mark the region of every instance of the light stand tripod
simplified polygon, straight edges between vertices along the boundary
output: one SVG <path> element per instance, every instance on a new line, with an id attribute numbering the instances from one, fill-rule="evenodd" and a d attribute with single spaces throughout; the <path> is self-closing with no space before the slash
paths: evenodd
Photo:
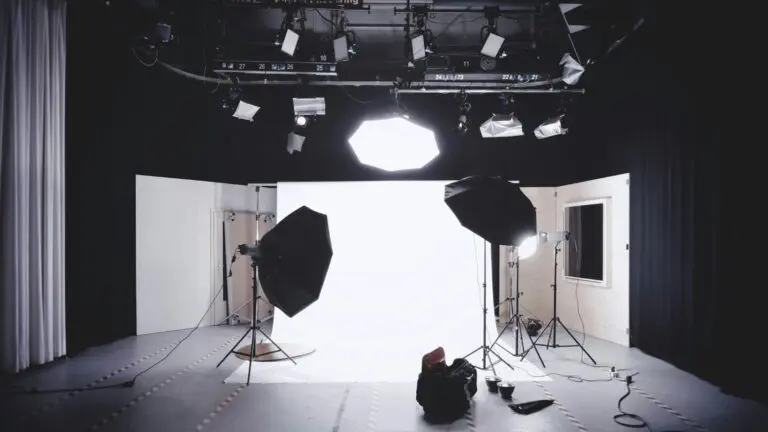
<path id="1" fill-rule="evenodd" d="M 553 316 L 546 325 L 534 342 L 534 346 L 539 345 L 549 348 L 572 347 L 579 347 L 589 358 L 596 366 L 596 362 L 583 346 L 571 332 L 562 322 L 557 313 L 557 258 L 560 251 L 560 241 L 555 243 L 554 252 L 554 281 L 551 286 L 553 289 Z M 559 345 L 557 342 L 557 329 L 558 325 L 562 327 L 575 343 L 575 345 Z M 549 327 L 550 330 L 548 340 L 546 344 L 539 344 L 538 341 Z M 523 356 L 527 355 L 527 351 Z"/>
<path id="2" fill-rule="evenodd" d="M 478 351 L 482 351 L 482 367 L 475 365 L 476 368 L 486 371 L 490 369 L 496 374 L 494 366 L 500 362 L 502 362 L 512 370 L 514 370 L 511 364 L 510 364 L 495 352 L 492 349 L 493 345 L 487 345 L 488 339 L 487 316 L 488 311 L 487 304 L 487 245 L 484 241 L 483 248 L 483 281 L 482 285 L 483 295 L 483 344 L 462 358 L 466 359 Z M 494 363 L 490 356 L 491 352 L 500 360 Z"/>
<path id="3" fill-rule="evenodd" d="M 252 318 L 250 326 L 234 346 L 221 360 L 217 365 L 217 368 L 231 355 L 250 332 L 251 338 L 251 343 L 248 368 L 247 385 L 250 385 L 251 370 L 254 359 L 277 352 L 281 352 L 288 359 L 296 365 L 296 361 L 290 356 L 265 333 L 261 327 L 261 321 L 258 314 L 258 305 L 261 297 L 258 293 L 258 263 L 256 257 L 251 257 L 251 266 L 253 271 L 252 278 L 252 289 L 253 293 L 252 310 Z M 257 354 L 257 349 L 256 334 L 257 332 L 267 339 L 276 349 L 269 352 Z"/>
<path id="4" fill-rule="evenodd" d="M 499 333 L 497 339 L 491 344 L 491 348 L 496 345 L 505 331 L 514 324 L 515 334 L 515 353 L 511 352 L 502 345 L 498 346 L 508 353 L 516 357 L 520 357 L 524 358 L 526 353 L 522 353 L 524 349 L 523 331 L 528 337 L 532 347 L 535 351 L 543 367 L 546 367 L 533 339 L 530 334 L 526 331 L 522 325 L 519 311 L 520 307 L 519 302 L 521 296 L 519 279 L 520 275 L 520 257 L 518 255 L 514 265 L 516 269 L 516 286 L 514 314 L 512 314 L 503 329 Z M 512 298 L 508 297 L 505 301 L 509 301 L 511 306 Z"/>

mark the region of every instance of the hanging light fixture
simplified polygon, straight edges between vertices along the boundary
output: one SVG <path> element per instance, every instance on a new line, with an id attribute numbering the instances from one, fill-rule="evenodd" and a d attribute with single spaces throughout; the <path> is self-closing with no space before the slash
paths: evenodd
<path id="1" fill-rule="evenodd" d="M 567 84 L 571 85 L 575 85 L 583 74 L 585 69 L 579 62 L 572 57 L 570 53 L 565 53 L 561 59 L 560 64 L 562 67 L 562 80 Z"/>
<path id="2" fill-rule="evenodd" d="M 568 132 L 567 128 L 563 127 L 562 122 L 563 117 L 564 119 L 564 113 L 555 117 L 549 119 L 544 122 L 540 125 L 534 130 L 534 134 L 538 139 L 542 139 L 560 135 L 564 135 Z"/>
<path id="3" fill-rule="evenodd" d="M 424 167 L 439 155 L 439 151 L 434 133 L 430 130 L 413 122 L 407 115 L 399 113 L 379 119 L 364 121 L 348 140 L 356 156 L 361 163 L 390 172 L 417 169 Z"/>

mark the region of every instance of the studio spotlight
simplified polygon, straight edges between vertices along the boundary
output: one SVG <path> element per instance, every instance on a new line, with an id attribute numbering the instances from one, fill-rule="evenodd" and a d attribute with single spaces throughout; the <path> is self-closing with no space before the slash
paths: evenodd
<path id="1" fill-rule="evenodd" d="M 299 34 L 295 32 L 291 29 L 287 29 L 282 41 L 281 46 L 281 51 L 285 53 L 290 56 L 293 56 L 295 53 L 298 45 L 299 39 Z"/>
<path id="2" fill-rule="evenodd" d="M 356 54 L 356 37 L 355 33 L 350 31 L 344 32 L 343 31 L 338 33 L 333 42 L 334 56 L 336 61 L 339 62 L 348 61 L 352 56 Z"/>
<path id="3" fill-rule="evenodd" d="M 463 114 L 459 116 L 459 119 L 457 127 L 457 131 L 462 135 L 466 134 L 467 133 L 469 128 L 468 123 L 467 115 Z"/>
<path id="4" fill-rule="evenodd" d="M 253 122 L 255 114 L 260 110 L 260 107 L 241 101 L 240 100 L 234 112 L 232 117 L 248 121 Z"/>
<path id="5" fill-rule="evenodd" d="M 459 134 L 464 135 L 468 132 L 469 128 L 469 122 L 467 114 L 471 111 L 472 107 L 471 103 L 468 102 L 466 93 L 463 91 L 456 95 L 456 98 L 459 109 L 460 115 L 458 120 L 457 129 L 456 129 Z"/>
<path id="6" fill-rule="evenodd" d="M 585 70 L 583 66 L 576 61 L 569 53 L 565 53 L 561 59 L 560 64 L 563 68 L 562 75 L 562 81 L 570 85 L 575 85 L 583 74 Z"/>
<path id="7" fill-rule="evenodd" d="M 489 33 L 481 50 L 481 54 L 488 57 L 493 58 L 499 57 L 502 53 L 502 49 L 505 39 L 502 37 L 494 33 Z"/>
<path id="8" fill-rule="evenodd" d="M 230 90 L 222 105 L 224 109 L 232 113 L 232 117 L 243 120 L 253 122 L 255 116 L 260 109 L 260 107 L 246 102 L 241 99 L 240 90 L 236 87 L 230 88 Z"/>
<path id="9" fill-rule="evenodd" d="M 336 38 L 333 43 L 334 55 L 336 61 L 338 62 L 345 61 L 349 60 L 349 55 L 348 40 L 346 34 L 342 34 Z"/>
<path id="10" fill-rule="evenodd" d="M 559 135 L 565 135 L 568 131 L 568 129 L 563 127 L 562 122 L 564 115 L 560 115 L 549 119 L 544 122 L 535 129 L 534 134 L 538 139 L 542 139 Z"/>
<path id="11" fill-rule="evenodd" d="M 539 236 L 534 235 L 524 239 L 518 248 L 518 257 L 522 260 L 529 258 L 535 254 L 537 250 L 539 241 L 540 241 Z"/>
<path id="12" fill-rule="evenodd" d="M 415 61 L 421 60 L 426 58 L 427 54 L 425 36 L 422 34 L 411 39 L 411 43 L 413 59 Z"/>
<path id="13" fill-rule="evenodd" d="M 301 152 L 303 148 L 304 143 L 307 138 L 294 132 L 290 132 L 287 137 L 287 150 L 290 155 L 296 152 Z"/>
<path id="14" fill-rule="evenodd" d="M 484 138 L 500 138 L 521 136 L 524 135 L 523 126 L 519 119 L 512 114 L 494 114 L 491 118 L 485 121 L 480 127 L 481 136 Z"/>
<path id="15" fill-rule="evenodd" d="M 364 164 L 390 172 L 422 168 L 438 156 L 439 151 L 434 133 L 430 130 L 416 124 L 404 115 L 394 115 L 381 119 L 364 121 L 348 140 L 348 141 L 359 161 Z"/>
<path id="16" fill-rule="evenodd" d="M 324 98 L 293 98 L 294 114 L 298 116 L 308 117 L 313 116 L 320 116 L 326 114 L 326 103 Z"/>

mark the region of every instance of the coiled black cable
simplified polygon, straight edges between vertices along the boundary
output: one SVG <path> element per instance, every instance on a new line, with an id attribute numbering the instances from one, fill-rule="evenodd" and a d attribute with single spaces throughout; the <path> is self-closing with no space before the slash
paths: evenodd
<path id="1" fill-rule="evenodd" d="M 627 392 L 618 400 L 617 406 L 619 413 L 613 416 L 614 422 L 624 427 L 641 429 L 642 428 L 648 429 L 649 432 L 651 431 L 649 424 L 640 416 L 636 414 L 624 411 L 621 406 L 623 401 L 631 394 L 632 375 L 628 375 L 626 379 Z"/>

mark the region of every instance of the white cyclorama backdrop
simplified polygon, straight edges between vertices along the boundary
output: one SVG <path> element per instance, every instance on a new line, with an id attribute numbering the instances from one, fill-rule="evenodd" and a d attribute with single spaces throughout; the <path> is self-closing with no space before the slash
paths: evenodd
<path id="1" fill-rule="evenodd" d="M 439 346 L 444 347 L 449 361 L 467 354 L 482 343 L 482 320 L 481 291 L 484 242 L 461 225 L 443 200 L 445 182 L 357 182 L 353 183 L 278 183 L 278 220 L 302 206 L 307 206 L 328 216 L 334 254 L 320 299 L 295 317 L 289 318 L 276 310 L 272 337 L 277 342 L 306 344 L 318 348 L 314 356 L 336 359 L 337 368 L 357 368 L 364 372 L 375 365 L 380 381 L 413 381 L 419 374 L 421 356 Z M 493 315 L 489 313 L 487 323 L 491 341 L 497 336 Z M 490 292 L 491 271 L 489 251 L 487 272 L 488 288 Z M 367 380 L 363 377 L 349 377 L 351 381 Z"/>

